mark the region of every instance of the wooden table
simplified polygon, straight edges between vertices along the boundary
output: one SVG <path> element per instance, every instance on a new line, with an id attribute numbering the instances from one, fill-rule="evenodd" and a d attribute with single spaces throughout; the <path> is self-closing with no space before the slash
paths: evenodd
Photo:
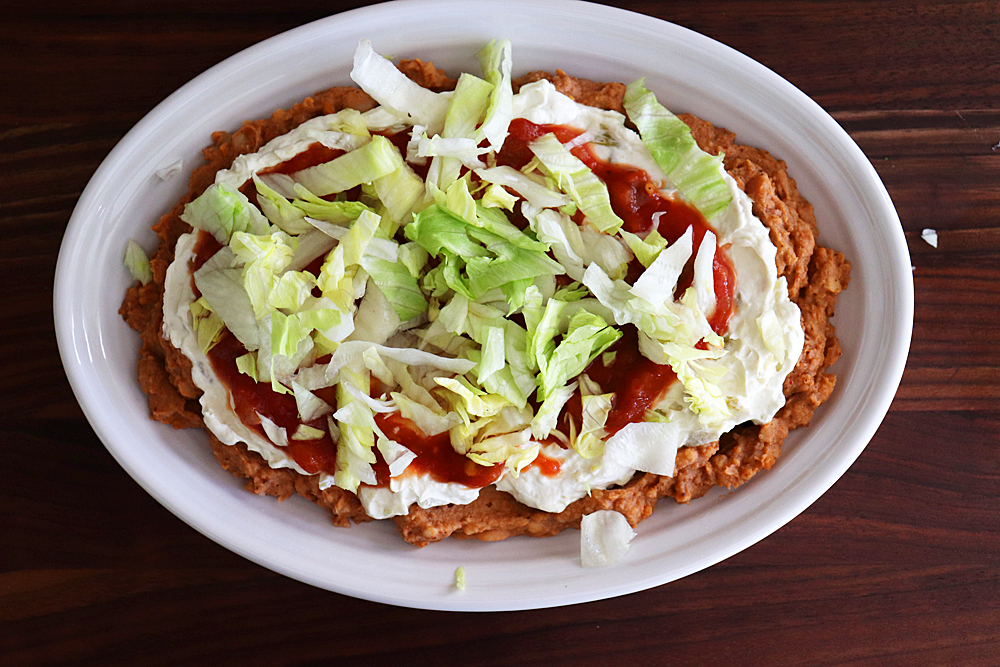
<path id="1" fill-rule="evenodd" d="M 59 244 L 76 199 L 103 158 L 132 125 L 175 88 L 222 59 L 276 33 L 365 2 L 205 2 L 138 3 L 96 0 L 91 2 L 5 3 L 0 12 L 0 264 L 3 281 L 0 384 L 3 472 L 0 488 L 0 665 L 185 665 L 235 662 L 266 665 L 349 664 L 554 664 L 797 665 L 1000 665 L 1000 439 L 1000 170 L 1000 13 L 991 2 L 727 2 L 718 0 L 614 3 L 678 23 L 734 47 L 781 74 L 827 109 L 870 157 L 897 206 L 913 257 L 916 303 L 913 343 L 902 385 L 880 430 L 848 473 L 813 506 L 777 533 L 719 565 L 659 588 L 615 599 L 556 609 L 489 615 L 415 611 L 346 598 L 301 584 L 256 566 L 198 534 L 155 502 L 113 460 L 83 418 L 58 359 L 51 312 L 53 273 Z M 938 230 L 937 249 L 919 239 L 925 226 Z"/>

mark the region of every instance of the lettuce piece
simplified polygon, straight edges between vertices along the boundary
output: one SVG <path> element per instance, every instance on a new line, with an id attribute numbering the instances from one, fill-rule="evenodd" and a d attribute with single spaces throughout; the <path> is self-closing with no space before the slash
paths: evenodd
<path id="1" fill-rule="evenodd" d="M 207 262 L 203 267 L 194 273 L 195 284 L 205 300 L 247 350 L 252 351 L 258 349 L 260 336 L 253 306 L 243 284 L 243 270 L 239 268 L 231 268 L 207 270 L 211 265 Z"/>
<path id="2" fill-rule="evenodd" d="M 564 273 L 562 266 L 542 252 L 528 250 L 507 244 L 496 244 L 490 247 L 499 255 L 494 258 L 475 257 L 469 260 L 466 265 L 469 286 L 474 298 L 479 298 L 491 289 L 498 288 L 508 283 L 537 277 L 544 275 L 560 275 Z"/>
<path id="3" fill-rule="evenodd" d="M 490 417 L 499 413 L 505 406 L 510 405 L 510 401 L 498 395 L 488 393 L 471 385 L 465 378 L 435 378 L 435 382 L 449 391 L 448 399 L 455 406 L 461 406 L 465 413 L 479 417 Z"/>
<path id="4" fill-rule="evenodd" d="M 506 363 L 504 340 L 504 329 L 498 326 L 487 326 L 482 347 L 482 356 L 478 364 L 477 376 L 480 384 L 505 367 Z"/>
<path id="5" fill-rule="evenodd" d="M 523 409 L 527 404 L 527 400 L 534 388 L 534 376 L 513 364 L 499 369 L 481 380 L 481 384 L 489 393 L 501 396 L 515 406 Z M 472 358 L 474 352 L 470 351 L 468 356 Z"/>
<path id="6" fill-rule="evenodd" d="M 333 413 L 333 407 L 293 380 L 291 384 L 299 415 L 303 422 L 308 422 Z"/>
<path id="7" fill-rule="evenodd" d="M 370 207 L 360 201 L 328 201 L 318 197 L 300 184 L 294 183 L 294 191 L 298 198 L 292 204 L 312 220 L 305 219 L 311 225 L 326 231 L 331 228 L 317 226 L 315 221 L 319 221 L 341 225 L 354 222 L 364 211 L 374 212 Z M 340 238 L 333 233 L 334 238 Z"/>
<path id="8" fill-rule="evenodd" d="M 622 325 L 628 323 L 637 323 L 638 315 L 628 303 L 631 297 L 630 286 L 622 280 L 612 280 L 597 263 L 590 265 L 585 271 L 581 281 L 601 303 L 613 313 L 615 324 Z"/>
<path id="9" fill-rule="evenodd" d="M 416 454 L 404 446 L 392 440 L 383 437 L 379 437 L 376 444 L 387 465 L 390 477 L 398 477 L 403 473 L 412 461 L 416 459 Z"/>
<path id="10" fill-rule="evenodd" d="M 479 168 L 484 165 L 478 158 L 488 151 L 488 148 L 480 148 L 472 137 L 445 137 L 440 135 L 432 137 L 422 135 L 417 142 L 417 157 L 450 157 L 458 160 L 464 165 L 471 168 Z"/>
<path id="11" fill-rule="evenodd" d="M 327 254 L 335 244 L 335 240 L 317 229 L 312 229 L 297 236 L 298 248 L 287 266 L 285 271 L 301 271 L 305 269 L 316 259 Z"/>
<path id="12" fill-rule="evenodd" d="M 295 235 L 304 233 L 310 229 L 310 225 L 305 220 L 305 213 L 281 194 L 270 187 L 255 173 L 252 177 L 257 193 L 257 201 L 262 211 L 270 222 L 286 233 Z"/>
<path id="13" fill-rule="evenodd" d="M 568 195 L 551 189 L 529 176 L 509 166 L 496 166 L 496 167 L 476 169 L 474 173 L 482 180 L 490 183 L 511 188 L 532 205 L 541 208 L 556 208 L 567 205 L 573 200 Z"/>
<path id="14" fill-rule="evenodd" d="M 480 138 L 476 130 L 487 109 L 494 86 L 488 82 L 465 72 L 460 77 L 451 98 L 441 137 L 446 139 L 455 138 L 470 139 L 477 146 Z M 433 158 L 427 174 L 427 187 L 430 192 L 446 191 L 454 181 L 460 177 L 463 163 L 460 158 L 440 155 Z"/>
<path id="15" fill-rule="evenodd" d="M 354 57 L 353 66 L 350 76 L 361 88 L 383 106 L 397 114 L 409 117 L 413 124 L 425 125 L 433 135 L 439 133 L 443 127 L 448 107 L 447 97 L 423 88 L 409 79 L 388 60 L 373 50 L 370 40 L 364 39 L 360 41 Z"/>
<path id="16" fill-rule="evenodd" d="M 311 372 L 305 374 L 309 379 L 305 381 L 300 380 L 301 384 L 310 390 L 331 385 L 336 381 L 338 373 L 344 368 L 361 369 L 364 365 L 364 351 L 371 349 L 375 349 L 383 360 L 394 360 L 409 366 L 427 366 L 460 375 L 467 373 L 475 367 L 475 363 L 467 359 L 450 358 L 413 348 L 399 348 L 373 344 L 366 341 L 348 341 L 341 344 L 334 353 L 328 364 L 315 366 L 306 370 Z M 313 377 L 318 374 L 322 376 Z"/>
<path id="17" fill-rule="evenodd" d="M 399 409 L 400 414 L 405 418 L 411 420 L 421 431 L 425 436 L 433 436 L 448 431 L 462 421 L 460 416 L 454 412 L 442 413 L 431 409 L 423 404 L 408 397 L 402 393 L 394 392 L 390 394 Z"/>
<path id="18" fill-rule="evenodd" d="M 311 291 L 316 285 L 316 278 L 308 272 L 292 271 L 287 271 L 280 276 L 266 299 L 271 308 L 278 309 L 299 310 L 311 296 Z"/>
<path id="19" fill-rule="evenodd" d="M 580 433 L 571 441 L 571 446 L 582 458 L 591 459 L 601 455 L 605 450 L 604 436 L 606 435 L 604 428 L 608 416 L 612 407 L 612 399 L 615 394 L 591 394 L 585 393 L 581 396 L 582 410 L 582 421 Z"/>
<path id="20" fill-rule="evenodd" d="M 544 349 L 536 347 L 536 356 L 539 360 L 539 398 L 544 399 L 572 378 L 580 374 L 590 362 L 621 337 L 621 332 L 607 324 L 603 318 L 586 310 L 581 309 L 570 319 L 569 328 L 558 345 L 553 345 L 550 338 L 546 341 Z M 546 332 L 546 336 L 552 336 L 553 327 L 545 329 L 550 311 L 548 306 L 562 302 L 550 300 L 547 305 L 546 317 L 539 329 Z"/>
<path id="21" fill-rule="evenodd" d="M 489 246 L 496 244 L 501 240 L 522 249 L 544 253 L 549 250 L 548 245 L 537 240 L 514 225 L 502 211 L 485 207 L 477 201 L 477 218 L 476 229 L 469 230 L 470 236 Z"/>
<path id="22" fill-rule="evenodd" d="M 270 441 L 274 444 L 280 447 L 288 447 L 288 440 L 287 431 L 284 427 L 280 427 L 270 419 L 259 413 L 257 413 L 265 433 Z"/>
<path id="23" fill-rule="evenodd" d="M 636 535 L 626 518 L 621 513 L 611 510 L 599 510 L 584 516 L 581 520 L 581 562 L 584 567 L 600 567 L 614 564 L 622 560 L 628 553 L 631 541 Z"/>
<path id="24" fill-rule="evenodd" d="M 729 206 L 732 196 L 725 179 L 721 156 L 712 156 L 700 149 L 692 136 L 688 126 L 657 102 L 655 95 L 645 88 L 645 79 L 639 79 L 627 87 L 623 102 L 628 117 L 638 129 L 642 140 L 657 163 L 678 190 L 710 221 Z"/>
<path id="25" fill-rule="evenodd" d="M 325 435 L 325 431 L 310 426 L 304 423 L 300 423 L 299 425 L 290 437 L 291 440 L 295 440 L 304 441 L 321 439 Z"/>
<path id="26" fill-rule="evenodd" d="M 571 218 L 563 213 L 548 209 L 537 211 L 525 206 L 523 210 L 539 240 L 550 245 L 554 255 L 570 277 L 577 281 L 581 280 L 587 266 L 595 262 L 614 279 L 625 278 L 631 255 L 614 236 L 594 231 L 588 227 L 582 227 L 574 222 Z"/>
<path id="27" fill-rule="evenodd" d="M 336 113 L 327 116 L 327 122 L 326 129 L 332 131 L 337 131 L 362 137 L 368 137 L 372 135 L 369 129 L 369 120 L 364 113 L 352 108 L 344 108 Z"/>
<path id="28" fill-rule="evenodd" d="M 238 260 L 246 264 L 254 264 L 277 274 L 282 272 L 290 262 L 298 247 L 298 240 L 279 230 L 269 234 L 256 235 L 243 232 L 234 232 L 229 246 L 236 256 Z"/>
<path id="29" fill-rule="evenodd" d="M 506 300 L 510 311 L 517 310 L 523 306 L 525 294 L 527 289 L 534 284 L 534 278 L 524 278 L 523 279 L 511 281 L 499 287 Z"/>
<path id="30" fill-rule="evenodd" d="M 499 288 L 508 283 L 545 275 L 561 274 L 564 270 L 557 262 L 546 255 L 547 246 L 532 239 L 519 230 L 498 210 L 485 208 L 478 201 L 475 205 L 476 219 L 480 226 L 473 225 L 456 214 L 435 204 L 420 212 L 412 223 L 405 228 L 406 235 L 434 256 L 443 259 L 439 277 L 450 287 L 472 300 L 480 298 L 492 289 Z"/>
<path id="31" fill-rule="evenodd" d="M 477 213 L 476 202 L 469 191 L 467 178 L 459 178 L 448 187 L 444 199 L 444 207 L 454 215 L 470 225 L 481 226 Z"/>
<path id="32" fill-rule="evenodd" d="M 399 169 L 373 181 L 373 186 L 378 197 L 385 209 L 389 219 L 398 224 L 404 224 L 412 220 L 412 212 L 421 206 L 425 193 L 425 185 L 423 179 L 418 176 L 409 165 L 404 162 Z"/>
<path id="33" fill-rule="evenodd" d="M 632 294 L 652 304 L 657 305 L 666 301 L 672 301 L 677 282 L 684 267 L 692 253 L 692 228 L 688 227 L 680 238 L 661 252 L 653 262 L 640 276 L 635 282 L 630 290 Z"/>
<path id="34" fill-rule="evenodd" d="M 518 198 L 500 186 L 495 184 L 490 184 L 482 196 L 481 201 L 484 207 L 489 208 L 501 208 L 509 211 L 513 211 Z"/>
<path id="35" fill-rule="evenodd" d="M 491 254 L 481 245 L 470 238 L 467 232 L 469 224 L 451 212 L 435 204 L 428 207 L 415 216 L 414 222 L 403 228 L 408 239 L 417 243 L 432 256 L 439 257 L 444 249 L 456 256 L 466 258 L 479 257 L 487 257 Z"/>
<path id="36" fill-rule="evenodd" d="M 604 460 L 614 463 L 623 467 L 670 477 L 674 474 L 678 444 L 681 437 L 678 425 L 670 422 L 638 422 L 627 424 L 605 442 Z"/>
<path id="37" fill-rule="evenodd" d="M 333 303 L 327 299 L 317 299 L 306 309 L 294 314 L 304 328 L 321 333 L 331 339 L 338 342 L 350 334 L 353 328 L 350 315 L 335 308 Z"/>
<path id="38" fill-rule="evenodd" d="M 353 386 L 348 382 L 344 388 L 353 395 L 355 399 L 363 403 L 374 413 L 379 413 L 386 414 L 398 411 L 398 409 L 392 401 L 380 400 L 372 397 Z"/>
<path id="39" fill-rule="evenodd" d="M 256 355 L 251 352 L 237 357 L 235 361 L 238 371 L 252 378 L 255 382 L 259 382 L 256 363 Z"/>
<path id="40" fill-rule="evenodd" d="M 716 235 L 708 230 L 703 238 L 694 261 L 694 273 L 692 286 L 695 291 L 697 308 L 708 317 L 716 310 L 716 299 L 714 281 L 714 271 L 713 267 L 716 250 Z"/>
<path id="41" fill-rule="evenodd" d="M 523 313 L 526 325 L 526 352 L 529 358 L 534 360 L 534 365 L 540 370 L 539 383 L 548 369 L 549 361 L 555 349 L 555 338 L 562 333 L 559 323 L 562 310 L 566 307 L 566 302 L 550 299 L 542 307 L 540 295 L 532 291 L 526 297 L 526 303 L 523 309 Z M 547 393 L 543 391 L 538 393 L 538 398 L 543 400 L 547 397 Z M 550 383 L 550 388 L 554 389 L 563 384 Z"/>
<path id="42" fill-rule="evenodd" d="M 487 466 L 504 463 L 507 470 L 515 476 L 537 458 L 540 448 L 540 444 L 531 442 L 531 429 L 525 429 L 518 432 L 489 437 L 473 443 L 466 455 L 471 460 L 478 464 Z"/>
<path id="43" fill-rule="evenodd" d="M 663 249 L 667 247 L 668 242 L 655 228 L 643 238 L 624 230 L 620 230 L 619 234 L 625 241 L 636 257 L 643 266 L 648 268 L 658 256 Z M 658 213 L 654 215 L 654 226 L 656 223 L 656 219 L 660 214 Z"/>
<path id="44" fill-rule="evenodd" d="M 185 222 L 196 228 L 209 232 L 223 245 L 228 245 L 234 232 L 244 232 L 252 234 L 267 234 L 271 225 L 266 217 L 251 204 L 245 195 L 225 184 L 213 184 L 207 188 L 203 194 L 186 205 L 180 217 Z"/>
<path id="45" fill-rule="evenodd" d="M 128 269 L 134 280 L 138 281 L 143 285 L 148 284 L 153 278 L 148 257 L 142 248 L 133 240 L 130 238 L 126 245 L 124 256 L 124 265 Z"/>
<path id="46" fill-rule="evenodd" d="M 363 211 L 339 244 L 330 252 L 321 268 L 317 283 L 324 296 L 332 300 L 342 312 L 349 312 L 355 299 L 355 290 L 354 279 L 361 260 L 381 221 L 381 217 L 370 211 Z"/>
<path id="47" fill-rule="evenodd" d="M 364 255 L 361 260 L 361 265 L 370 276 L 392 306 L 401 322 L 407 321 L 427 311 L 428 303 L 420 289 L 417 280 L 401 262 L 389 261 L 369 255 Z"/>
<path id="48" fill-rule="evenodd" d="M 506 137 L 513 114 L 513 94 L 511 80 L 512 59 L 511 54 L 511 44 L 509 40 L 494 41 L 480 51 L 479 56 L 484 78 L 493 85 L 489 103 L 483 123 L 479 130 L 480 135 L 488 141 L 492 150 L 500 151 Z"/>
<path id="49" fill-rule="evenodd" d="M 542 402 L 535 414 L 531 423 L 532 435 L 539 440 L 545 440 L 557 426 L 558 419 L 567 403 L 579 386 L 576 381 L 557 389 Z"/>
<path id="50" fill-rule="evenodd" d="M 368 277 L 365 294 L 359 303 L 355 317 L 356 328 L 348 339 L 352 341 L 366 341 L 378 344 L 384 344 L 396 331 L 401 323 L 395 309 L 378 286 Z"/>
<path id="51" fill-rule="evenodd" d="M 204 297 L 200 297 L 188 306 L 192 316 L 192 329 L 197 335 L 199 347 L 203 353 L 207 354 L 212 347 L 219 341 L 225 328 L 225 324 L 220 316 L 215 313 Z"/>
<path id="52" fill-rule="evenodd" d="M 562 145 L 553 133 L 548 133 L 531 142 L 529 147 L 549 175 L 555 179 L 563 191 L 569 194 L 590 223 L 599 230 L 611 234 L 617 232 L 624 223 L 613 211 L 606 185 L 581 161 Z"/>
<path id="53" fill-rule="evenodd" d="M 350 386 L 366 395 L 370 392 L 369 374 L 343 369 L 340 374 L 340 382 L 337 387 L 337 396 L 338 410 L 333 415 L 340 433 L 337 449 L 337 470 L 335 474 L 335 482 L 338 487 L 355 493 L 361 483 L 375 484 L 377 480 L 372 464 L 377 461 L 373 450 L 375 445 L 375 422 L 370 410 L 364 403 L 357 401 L 346 387 Z"/>
<path id="54" fill-rule="evenodd" d="M 380 135 L 373 135 L 369 142 L 328 162 L 301 170 L 292 175 L 293 179 L 314 194 L 320 197 L 349 190 L 365 183 L 371 183 L 396 171 L 404 166 L 402 156 L 390 140 Z"/>
<path id="55" fill-rule="evenodd" d="M 309 329 L 302 324 L 302 320 L 294 315 L 288 316 L 276 309 L 271 315 L 271 327 L 270 348 L 272 358 L 280 355 L 292 359 L 305 355 L 299 348 L 307 339 L 311 347 L 311 340 L 309 340 Z"/>
<path id="56" fill-rule="evenodd" d="M 412 277 L 419 278 L 429 259 L 429 253 L 417 244 L 413 242 L 409 242 L 401 245 L 398 250 L 398 261 L 406 267 Z"/>

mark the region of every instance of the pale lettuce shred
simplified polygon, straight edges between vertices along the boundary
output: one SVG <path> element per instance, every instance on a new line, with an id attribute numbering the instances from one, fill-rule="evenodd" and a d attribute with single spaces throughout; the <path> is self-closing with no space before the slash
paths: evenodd
<path id="1" fill-rule="evenodd" d="M 380 135 L 373 135 L 369 142 L 328 162 L 296 172 L 293 177 L 295 181 L 317 196 L 322 196 L 346 191 L 366 183 L 371 183 L 388 176 L 403 168 L 405 164 L 399 152 L 388 139 Z"/>
<path id="2" fill-rule="evenodd" d="M 254 234 L 266 234 L 271 225 L 267 218 L 256 208 L 252 205 L 244 194 L 224 184 L 213 184 L 207 188 L 203 194 L 186 205 L 180 217 L 185 222 L 196 228 L 211 233 L 222 245 L 228 245 L 233 234 L 237 232 L 244 232 Z"/>
<path id="3" fill-rule="evenodd" d="M 599 230 L 608 233 L 616 233 L 624 223 L 612 209 L 607 187 L 584 163 L 559 142 L 555 135 L 550 133 L 540 137 L 529 144 L 530 149 L 548 174 L 556 180 L 561 190 L 570 195 L 575 203 L 583 212 L 589 223 Z"/>
<path id="4" fill-rule="evenodd" d="M 447 97 L 424 88 L 411 81 L 388 60 L 373 50 L 370 40 L 365 39 L 360 42 L 355 54 L 351 78 L 383 107 L 401 116 L 408 116 L 411 120 L 411 124 L 423 125 L 432 129 L 432 133 L 437 134 L 443 126 L 448 104 Z"/>
<path id="5" fill-rule="evenodd" d="M 709 221 L 728 207 L 732 197 L 725 179 L 721 156 L 712 156 L 699 148 L 686 124 L 657 102 L 655 95 L 645 87 L 645 79 L 639 79 L 627 87 L 623 102 L 628 116 L 638 129 L 640 136 L 657 163 L 679 191 L 698 208 Z"/>
<path id="6" fill-rule="evenodd" d="M 143 285 L 148 284 L 152 279 L 152 272 L 150 266 L 149 260 L 144 250 L 133 240 L 130 238 L 126 245 L 124 256 L 124 265 L 128 269 L 134 280 L 138 281 Z"/>
<path id="7" fill-rule="evenodd" d="M 494 86 L 490 83 L 468 73 L 463 73 L 459 78 L 450 100 L 442 131 L 439 136 L 441 140 L 461 140 L 467 145 L 470 141 L 473 146 L 478 146 L 478 128 L 489 106 Z M 427 190 L 434 200 L 445 191 L 459 178 L 461 169 L 464 163 L 460 157 L 443 153 L 434 156 L 429 167 L 426 182 Z M 421 133 L 417 139 L 418 143 L 426 137 L 426 133 Z M 476 148 L 475 162 L 481 164 L 478 159 L 479 153 Z"/>
<path id="8" fill-rule="evenodd" d="M 599 510 L 583 517 L 581 521 L 581 562 L 584 567 L 599 567 L 612 565 L 622 560 L 628 553 L 631 541 L 636 535 L 624 515 L 614 510 Z"/>

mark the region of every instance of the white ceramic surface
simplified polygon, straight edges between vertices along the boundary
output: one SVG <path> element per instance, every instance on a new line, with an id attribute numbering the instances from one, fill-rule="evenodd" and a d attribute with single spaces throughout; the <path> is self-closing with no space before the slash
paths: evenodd
<path id="1" fill-rule="evenodd" d="M 760 64 L 710 39 L 663 21 L 607 7 L 568 1 L 489 2 L 399 1 L 344 13 L 286 32 L 231 57 L 178 90 L 137 124 L 104 161 L 81 196 L 68 227 L 56 268 L 55 313 L 59 346 L 72 386 L 91 424 L 116 459 L 157 500 L 203 534 L 255 562 L 299 580 L 348 595 L 412 607 L 459 610 L 510 610 L 563 605 L 615 596 L 663 584 L 709 566 L 757 542 L 802 512 L 842 475 L 874 435 L 898 386 L 910 340 L 913 302 L 910 263 L 897 215 L 870 162 L 834 120 L 800 91 Z M 853 264 L 851 286 L 838 303 L 836 323 L 845 354 L 834 369 L 840 378 L 835 393 L 809 426 L 790 435 L 778 465 L 732 493 L 719 489 L 686 507 L 664 501 L 652 518 L 641 524 L 627 559 L 611 568 L 586 569 L 579 566 L 579 534 L 572 530 L 548 539 L 517 538 L 498 543 L 449 540 L 420 550 L 403 543 L 390 522 L 340 529 L 330 526 L 326 513 L 300 498 L 281 503 L 251 495 L 215 462 L 203 431 L 177 431 L 149 420 L 146 400 L 134 379 L 139 339 L 116 314 L 129 280 L 121 260 L 126 239 L 135 238 L 150 252 L 156 240 L 148 227 L 186 191 L 186 176 L 162 182 L 154 173 L 182 157 L 187 174 L 214 130 L 237 128 L 241 120 L 262 117 L 329 85 L 348 84 L 353 50 L 361 37 L 371 37 L 378 52 L 432 60 L 450 72 L 478 71 L 474 54 L 494 36 L 513 40 L 515 73 L 558 68 L 593 79 L 629 81 L 643 75 L 663 103 L 675 111 L 689 111 L 736 131 L 741 141 L 766 148 L 783 159 L 816 209 L 822 242 L 845 253 Z M 462 565 L 467 572 L 467 589 L 454 590 L 454 570 Z"/>

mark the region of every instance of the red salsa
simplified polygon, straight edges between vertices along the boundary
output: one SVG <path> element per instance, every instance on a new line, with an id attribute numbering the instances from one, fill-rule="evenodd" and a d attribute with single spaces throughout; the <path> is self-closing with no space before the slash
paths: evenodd
<path id="1" fill-rule="evenodd" d="M 376 423 L 388 437 L 414 452 L 416 458 L 407 469 L 425 473 L 440 483 L 456 482 L 471 488 L 483 487 L 495 482 L 503 471 L 503 464 L 488 466 L 480 465 L 453 449 L 448 431 L 432 436 L 427 436 L 410 420 L 405 418 L 398 412 L 377 414 L 375 418 Z M 382 463 L 383 472 L 379 476 L 380 486 L 388 483 L 387 467 Z"/>

